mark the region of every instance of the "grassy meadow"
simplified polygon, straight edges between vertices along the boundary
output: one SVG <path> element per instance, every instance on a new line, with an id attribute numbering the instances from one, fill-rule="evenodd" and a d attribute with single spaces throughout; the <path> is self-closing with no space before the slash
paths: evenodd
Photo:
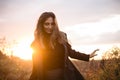
<path id="1" fill-rule="evenodd" d="M 77 68 L 80 72 L 85 78 L 87 80 L 120 80 L 120 48 L 116 47 L 113 47 L 113 48 L 107 51 L 106 52 L 102 58 L 102 60 L 95 60 L 93 59 L 88 62 L 86 62 L 78 60 L 74 60 L 72 61 Z M 0 80 L 28 80 L 30 76 L 32 69 L 32 61 L 28 60 L 23 60 L 17 57 L 11 56 L 12 57 L 8 56 L 7 56 L 2 52 L 0 50 Z"/>

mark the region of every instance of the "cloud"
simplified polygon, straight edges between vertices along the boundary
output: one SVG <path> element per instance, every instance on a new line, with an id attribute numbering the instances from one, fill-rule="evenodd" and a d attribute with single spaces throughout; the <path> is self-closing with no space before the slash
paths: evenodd
<path id="1" fill-rule="evenodd" d="M 115 16 L 111 16 L 107 18 L 105 18 L 97 22 L 92 22 L 80 24 L 71 26 L 68 26 L 62 29 L 62 30 L 68 34 L 68 38 L 72 44 L 77 45 L 81 44 L 85 45 L 92 44 L 108 44 L 119 43 L 120 41 L 120 22 L 119 24 L 120 20 L 120 15 L 113 15 Z"/>
<path id="2" fill-rule="evenodd" d="M 81 45 L 79 44 L 84 45 L 89 45 L 102 44 L 111 44 L 120 43 L 120 30 L 119 30 L 115 32 L 108 32 L 107 34 L 107 32 L 100 35 L 94 36 L 88 36 L 90 35 L 86 36 L 88 35 L 84 36 L 80 36 L 73 34 L 73 36 L 69 35 L 69 39 L 70 43 L 76 45 Z"/>
<path id="3" fill-rule="evenodd" d="M 30 0 L 2 0 L 0 3 L 0 12 L 2 16 L 14 16 L 12 15 L 19 16 L 23 14 L 23 13 L 25 14 L 36 13 L 36 15 L 41 13 L 45 11 L 51 11 L 55 12 L 59 20 L 60 25 L 71 25 L 80 23 L 84 22 L 95 21 L 107 16 L 114 14 L 120 14 L 120 1 L 118 0 L 73 0 L 69 1 L 61 0 L 62 1 L 54 0 L 50 1 L 46 0 L 34 0 L 36 1 Z"/>
<path id="4" fill-rule="evenodd" d="M 80 36 L 80 41 L 85 43 L 86 42 L 92 37 L 95 35 L 101 34 L 101 31 L 100 33 L 99 29 L 103 29 L 102 32 L 103 33 L 107 31 L 105 30 L 109 27 L 101 28 L 101 26 L 105 26 L 103 23 L 107 26 L 111 26 L 108 31 L 111 30 L 109 31 L 114 30 L 115 32 L 117 28 L 113 28 L 112 25 L 113 24 L 108 24 L 107 22 L 103 21 L 103 22 L 98 20 L 100 20 L 106 17 L 106 18 L 112 15 L 120 14 L 120 1 L 118 0 L 72 0 L 68 1 L 64 0 L 54 0 L 50 1 L 46 0 L 1 0 L 0 3 L 0 19 L 3 19 L 1 20 L 0 21 L 0 32 L 6 33 L 7 32 L 8 34 L 5 35 L 7 35 L 10 33 L 11 33 L 11 35 L 17 32 L 19 32 L 19 35 L 22 31 L 24 34 L 29 32 L 32 31 L 33 27 L 36 26 L 36 22 L 41 13 L 45 11 L 52 11 L 56 14 L 59 25 L 61 27 L 65 28 L 66 26 L 70 26 L 78 24 L 78 27 L 76 26 L 71 27 L 71 32 L 75 31 L 75 33 L 69 34 L 73 36 L 72 34 L 78 35 L 77 36 L 77 37 L 73 39 L 79 39 L 78 36 Z M 87 35 L 89 31 L 90 35 Z M 118 27 L 119 27 L 119 25 L 115 25 Z M 74 30 L 73 28 L 75 27 L 76 29 Z M 113 25 L 116 24 L 115 22 Z M 107 19 L 106 21 L 108 21 Z M 81 39 L 82 38 L 84 39 Z"/>
<path id="5" fill-rule="evenodd" d="M 56 14 L 63 14 L 59 16 L 60 21 L 61 19 L 64 21 L 61 21 L 61 25 L 63 22 L 63 24 L 67 24 L 68 26 L 80 23 L 90 22 L 93 21 L 97 21 L 105 17 L 107 17 L 111 15 L 118 14 L 120 14 L 120 1 L 114 0 L 72 0 L 68 2 L 66 1 L 64 1 L 58 4 L 58 6 L 63 5 L 60 7 L 58 7 L 60 9 L 57 9 L 57 7 L 57 6 L 51 5 L 52 7 L 56 7 L 54 8 L 59 12 Z"/>
<path id="6" fill-rule="evenodd" d="M 96 43 L 100 43 L 104 44 L 107 43 L 105 44 L 114 43 L 120 43 L 120 30 L 119 30 L 115 32 L 111 32 L 105 33 L 100 35 L 96 42 Z"/>

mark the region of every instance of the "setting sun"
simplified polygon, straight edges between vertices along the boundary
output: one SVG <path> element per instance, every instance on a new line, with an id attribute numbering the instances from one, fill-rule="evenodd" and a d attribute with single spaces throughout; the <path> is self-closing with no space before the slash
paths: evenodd
<path id="1" fill-rule="evenodd" d="M 13 47 L 13 56 L 16 56 L 22 58 L 20 59 L 31 60 L 32 56 L 32 49 L 30 47 L 31 42 L 28 40 L 21 40 L 18 44 Z"/>

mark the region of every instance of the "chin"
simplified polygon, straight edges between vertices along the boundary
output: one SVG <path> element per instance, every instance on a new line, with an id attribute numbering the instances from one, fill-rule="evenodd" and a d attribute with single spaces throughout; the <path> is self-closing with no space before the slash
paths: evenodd
<path id="1" fill-rule="evenodd" d="M 46 32 L 47 34 L 51 34 L 53 32 Z"/>

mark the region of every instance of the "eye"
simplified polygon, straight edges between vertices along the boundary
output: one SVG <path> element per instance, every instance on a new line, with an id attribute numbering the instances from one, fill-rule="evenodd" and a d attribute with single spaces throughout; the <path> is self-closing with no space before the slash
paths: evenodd
<path id="1" fill-rule="evenodd" d="M 55 25 L 55 23 L 49 23 L 47 22 L 43 24 L 46 26 L 51 25 Z"/>
<path id="2" fill-rule="evenodd" d="M 45 26 L 48 26 L 50 24 L 48 23 L 44 23 Z"/>

